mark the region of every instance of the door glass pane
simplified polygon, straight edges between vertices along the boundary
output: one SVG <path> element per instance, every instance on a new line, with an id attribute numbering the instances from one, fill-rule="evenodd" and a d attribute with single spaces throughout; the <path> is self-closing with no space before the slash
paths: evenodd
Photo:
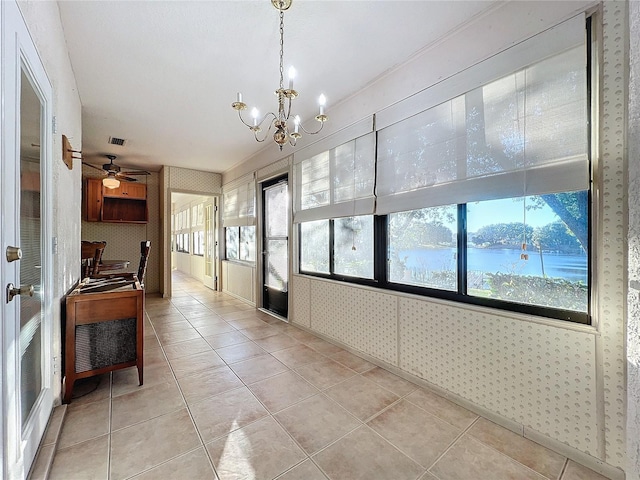
<path id="1" fill-rule="evenodd" d="M 267 237 L 288 237 L 288 191 L 286 182 L 274 186 L 265 191 L 266 232 Z"/>
<path id="2" fill-rule="evenodd" d="M 21 401 L 22 423 L 24 424 L 42 389 L 42 357 L 41 349 L 42 279 L 40 203 L 40 146 L 41 104 L 27 77 L 22 72 L 21 81 L 20 124 L 21 131 L 20 166 L 21 170 L 20 223 L 20 235 L 22 254 L 20 262 L 20 282 L 22 286 L 34 285 L 34 296 L 21 296 L 19 300 L 20 311 Z"/>
<path id="3" fill-rule="evenodd" d="M 208 204 L 205 208 L 204 219 L 204 225 L 206 238 L 205 245 L 205 276 L 209 277 L 213 277 L 213 243 L 212 206 Z"/>
<path id="4" fill-rule="evenodd" d="M 288 275 L 288 244 L 287 240 L 267 240 L 267 246 L 266 265 L 267 269 L 266 282 L 266 286 L 283 291 L 287 291 Z"/>

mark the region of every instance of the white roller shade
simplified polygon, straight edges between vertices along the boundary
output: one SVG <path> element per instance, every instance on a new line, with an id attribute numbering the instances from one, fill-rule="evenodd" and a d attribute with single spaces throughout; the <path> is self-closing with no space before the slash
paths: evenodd
<path id="1" fill-rule="evenodd" d="M 255 208 L 255 181 L 252 174 L 223 187 L 223 227 L 240 226 L 256 225 Z"/>
<path id="2" fill-rule="evenodd" d="M 294 223 L 357 215 L 372 214 L 375 206 L 374 190 L 375 168 L 375 137 L 372 132 L 361 137 L 303 159 L 297 153 L 294 162 Z"/>
<path id="3" fill-rule="evenodd" d="M 563 27 L 573 29 L 566 38 L 582 38 L 579 44 L 465 93 L 380 130 L 378 134 L 377 197 L 376 213 L 381 214 L 434 206 L 527 195 L 583 190 L 589 188 L 586 52 L 584 22 L 567 22 Z M 478 68 L 486 71 L 486 65 L 479 64 Z M 574 31 L 581 24 L 580 35 Z M 472 74 L 473 67 L 463 75 Z"/>

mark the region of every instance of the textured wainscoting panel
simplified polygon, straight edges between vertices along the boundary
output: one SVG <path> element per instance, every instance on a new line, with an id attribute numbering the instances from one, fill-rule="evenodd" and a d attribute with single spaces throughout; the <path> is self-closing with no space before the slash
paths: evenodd
<path id="1" fill-rule="evenodd" d="M 172 189 L 183 190 L 205 193 L 218 194 L 221 192 L 222 178 L 221 174 L 177 167 L 168 167 L 168 187 Z"/>
<path id="2" fill-rule="evenodd" d="M 599 213 L 602 237 L 598 243 L 598 320 L 602 338 L 604 376 L 605 460 L 612 465 L 624 467 L 626 462 L 625 443 L 626 396 L 624 342 L 624 307 L 626 303 L 624 277 L 626 252 L 624 239 L 626 235 L 624 204 L 626 200 L 625 183 L 624 139 L 626 102 L 623 94 L 627 77 L 624 66 L 626 43 L 626 2 L 603 2 L 603 44 L 601 120 L 601 163 L 602 209 Z"/>
<path id="3" fill-rule="evenodd" d="M 224 291 L 249 302 L 255 304 L 255 293 L 254 289 L 255 281 L 255 267 L 232 262 L 222 261 L 222 271 L 223 291 Z"/>
<path id="4" fill-rule="evenodd" d="M 461 396 L 475 403 L 592 455 L 597 454 L 595 340 L 594 335 L 496 316 L 437 303 L 401 298 L 399 310 L 400 350 L 400 368 Z"/>
<path id="5" fill-rule="evenodd" d="M 640 2 L 629 2 L 630 20 L 630 63 L 629 112 L 628 159 L 637 159 L 629 161 L 628 201 L 629 205 L 628 264 L 629 281 L 627 321 L 627 416 L 627 444 L 628 460 L 627 479 L 640 479 L 640 161 L 640 136 L 635 132 L 640 132 Z"/>
<path id="6" fill-rule="evenodd" d="M 311 325 L 317 331 L 393 365 L 397 365 L 397 300 L 395 296 L 337 283 L 318 281 L 311 281 Z"/>
<path id="7" fill-rule="evenodd" d="M 290 315 L 290 321 L 296 324 L 302 325 L 308 328 L 312 327 L 310 319 L 310 279 L 303 277 L 294 275 L 292 279 L 292 288 L 290 293 L 292 294 L 293 310 L 292 315 Z"/>

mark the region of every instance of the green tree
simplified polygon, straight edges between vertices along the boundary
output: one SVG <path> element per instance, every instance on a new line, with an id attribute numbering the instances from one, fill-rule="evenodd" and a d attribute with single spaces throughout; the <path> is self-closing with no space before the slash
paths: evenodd
<path id="1" fill-rule="evenodd" d="M 521 222 L 513 222 L 509 223 L 504 223 L 492 224 L 481 227 L 471 238 L 472 242 L 477 245 L 490 247 L 499 246 L 520 247 L 520 245 L 532 237 L 534 230 L 530 225 L 525 225 Z"/>
<path id="2" fill-rule="evenodd" d="M 541 202 L 546 203 L 562 221 L 575 237 L 584 251 L 588 251 L 588 191 L 579 191 L 575 192 L 541 195 L 535 198 L 535 203 L 527 208 L 539 208 L 542 206 Z"/>
<path id="3" fill-rule="evenodd" d="M 564 222 L 557 221 L 535 229 L 532 239 L 535 246 L 544 250 L 555 250 L 567 253 L 574 252 L 581 249 L 581 245 L 577 238 Z"/>

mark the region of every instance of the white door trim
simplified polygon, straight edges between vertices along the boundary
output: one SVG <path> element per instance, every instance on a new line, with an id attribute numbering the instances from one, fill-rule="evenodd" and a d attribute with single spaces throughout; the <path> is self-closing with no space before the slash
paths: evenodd
<path id="1" fill-rule="evenodd" d="M 2 132 L 0 180 L 3 192 L 0 198 L 0 213 L 2 220 L 0 271 L 2 294 L 2 321 L 0 338 L 2 371 L 2 394 L 0 398 L 0 410 L 3 418 L 1 447 L 3 458 L 0 474 L 1 478 L 24 479 L 33 460 L 53 406 L 53 363 L 52 359 L 53 283 L 52 228 L 53 201 L 52 188 L 52 107 L 53 97 L 51 85 L 16 1 L 2 1 L 0 17 L 2 41 L 1 63 L 2 71 L 0 83 L 2 99 Z M 8 263 L 5 258 L 6 246 L 19 245 L 20 165 L 20 78 L 22 69 L 31 78 L 33 88 L 41 102 L 41 185 L 42 293 L 43 303 L 42 316 L 43 352 L 42 391 L 23 429 L 19 401 L 20 379 L 19 323 L 16 319 L 18 299 L 6 304 L 6 285 L 10 282 L 20 286 L 18 262 Z"/>

